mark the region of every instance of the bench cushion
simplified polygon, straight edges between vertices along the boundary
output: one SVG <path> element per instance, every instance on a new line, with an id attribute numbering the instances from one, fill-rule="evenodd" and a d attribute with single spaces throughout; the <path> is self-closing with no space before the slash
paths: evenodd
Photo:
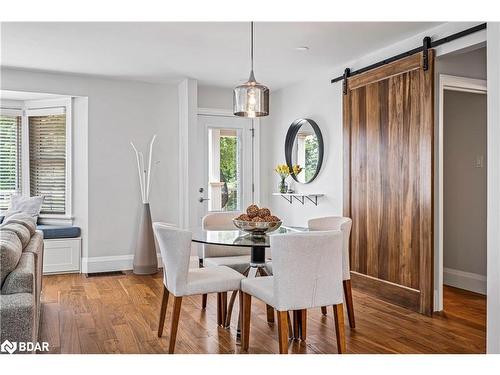
<path id="1" fill-rule="evenodd" d="M 70 226 L 66 226 L 48 225 L 43 224 L 37 226 L 37 229 L 42 231 L 44 235 L 44 239 L 49 239 L 70 238 L 76 238 L 80 237 L 81 231 L 79 227 Z"/>

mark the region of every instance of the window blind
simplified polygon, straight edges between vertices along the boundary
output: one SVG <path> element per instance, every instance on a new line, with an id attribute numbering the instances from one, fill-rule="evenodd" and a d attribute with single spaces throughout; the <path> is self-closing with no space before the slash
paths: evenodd
<path id="1" fill-rule="evenodd" d="M 20 192 L 21 188 L 21 116 L 12 116 L 0 115 L 0 209 L 7 209 L 9 204 L 11 194 Z"/>
<path id="2" fill-rule="evenodd" d="M 45 196 L 41 211 L 41 213 L 59 214 L 65 214 L 66 210 L 66 116 L 62 114 L 55 115 L 33 116 L 28 117 L 29 131 L 30 186 L 30 192 L 31 196 L 41 195 Z"/>

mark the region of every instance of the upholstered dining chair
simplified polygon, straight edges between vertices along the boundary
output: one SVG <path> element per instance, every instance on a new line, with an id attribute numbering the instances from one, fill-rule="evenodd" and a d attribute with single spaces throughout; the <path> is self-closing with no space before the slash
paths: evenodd
<path id="1" fill-rule="evenodd" d="M 314 231 L 339 230 L 343 233 L 343 238 L 342 267 L 343 271 L 343 285 L 345 300 L 350 328 L 355 328 L 355 320 L 351 284 L 349 254 L 349 241 L 352 224 L 352 220 L 347 217 L 329 216 L 331 217 L 323 217 L 311 219 L 308 222 L 308 229 Z M 327 312 L 326 307 L 322 307 L 322 312 L 325 316 Z"/>
<path id="2" fill-rule="evenodd" d="M 247 271 L 250 261 L 250 249 L 242 247 L 213 245 L 204 244 L 198 248 L 199 267 L 226 266 L 235 270 L 243 274 Z M 216 212 L 210 213 L 203 217 L 202 222 L 203 229 L 208 230 L 235 230 L 236 228 L 232 222 L 233 218 L 239 216 L 242 212 L 234 211 L 228 212 Z M 217 295 L 217 315 L 218 325 L 229 326 L 227 315 L 228 308 L 227 303 L 227 293 Z M 207 294 L 202 294 L 202 308 L 205 309 L 207 302 Z M 232 294 L 230 302 L 230 307 L 229 311 L 232 311 L 232 307 L 236 295 Z"/>
<path id="3" fill-rule="evenodd" d="M 242 350 L 246 351 L 249 347 L 251 304 L 252 296 L 270 305 L 277 310 L 278 320 L 279 350 L 280 354 L 286 354 L 288 350 L 288 312 L 293 311 L 295 316 L 300 314 L 303 324 L 307 318 L 307 309 L 333 305 L 338 353 L 344 353 L 346 349 L 345 339 L 343 309 L 342 278 L 342 231 L 318 231 L 313 232 L 286 234 L 278 234 L 270 236 L 270 244 L 273 262 L 273 276 L 245 279 L 241 280 L 241 301 L 243 307 L 240 312 L 242 324 Z M 304 324 L 301 329 L 306 329 Z M 305 336 L 305 331 L 300 334 Z"/>
<path id="4" fill-rule="evenodd" d="M 164 287 L 158 329 L 158 337 L 162 336 L 169 295 L 173 294 L 174 299 L 169 344 L 169 353 L 174 353 L 178 324 L 181 310 L 182 298 L 186 296 L 213 293 L 225 293 L 239 289 L 241 280 L 245 277 L 233 269 L 223 266 L 218 266 L 194 269 L 189 268 L 192 234 L 188 231 L 179 229 L 165 223 L 154 222 L 152 227 L 159 245 L 163 263 L 164 276 L 163 281 Z"/>

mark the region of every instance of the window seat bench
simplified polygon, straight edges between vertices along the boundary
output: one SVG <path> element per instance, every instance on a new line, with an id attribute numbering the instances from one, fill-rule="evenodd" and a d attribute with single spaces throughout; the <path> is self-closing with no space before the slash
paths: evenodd
<path id="1" fill-rule="evenodd" d="M 44 236 L 44 250 L 43 273 L 46 274 L 69 273 L 80 273 L 81 243 L 81 228 L 67 225 L 60 225 L 38 224 L 37 229 L 42 231 Z"/>

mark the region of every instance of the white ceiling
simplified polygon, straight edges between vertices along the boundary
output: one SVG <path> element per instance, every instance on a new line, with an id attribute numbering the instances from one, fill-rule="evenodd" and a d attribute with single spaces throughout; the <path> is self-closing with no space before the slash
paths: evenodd
<path id="1" fill-rule="evenodd" d="M 204 23 L 166 23 L 54 23 L 1 23 L 1 66 L 81 74 L 87 74 L 154 82 L 175 82 L 185 77 L 197 79 L 202 84 L 229 87 L 247 79 L 249 71 L 249 23 L 224 23 L 220 22 Z M 257 79 L 275 89 L 306 78 L 313 72 L 325 70 L 438 25 L 438 23 L 412 22 L 385 23 L 381 22 L 360 23 L 318 22 L 272 22 L 255 24 L 256 39 L 255 66 Z M 295 47 L 308 46 L 309 51 L 298 51 Z"/>

